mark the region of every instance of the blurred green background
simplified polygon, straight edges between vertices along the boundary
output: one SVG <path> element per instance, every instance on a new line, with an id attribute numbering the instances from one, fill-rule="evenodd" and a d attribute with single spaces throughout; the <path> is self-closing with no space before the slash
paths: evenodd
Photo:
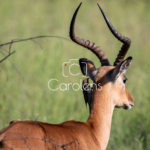
<path id="1" fill-rule="evenodd" d="M 8 125 L 11 120 L 19 119 L 23 120 L 36 119 L 40 121 L 52 123 L 60 123 L 64 121 L 73 119 L 81 121 L 86 121 L 90 112 L 86 108 L 81 90 L 74 91 L 71 87 L 65 91 L 60 90 L 52 91 L 48 88 L 48 81 L 52 79 L 58 79 L 58 83 L 55 81 L 51 82 L 51 87 L 56 88 L 62 83 L 76 83 L 80 84 L 81 74 L 77 76 L 70 76 L 66 65 L 65 72 L 68 77 L 63 77 L 62 72 L 62 64 L 72 59 L 87 58 L 95 62 L 96 67 L 100 67 L 99 61 L 93 53 L 86 49 L 66 40 L 55 38 L 44 38 L 31 41 L 16 43 L 12 45 L 12 50 L 16 50 L 16 53 L 9 57 L 10 61 L 14 64 L 15 69 L 8 60 L 4 61 L 0 69 L 0 120 L 0 129 Z M 150 94 L 149 90 L 150 80 L 150 63 L 149 59 L 150 53 L 149 31 L 150 23 L 150 1 L 146 0 L 134 0 L 130 1 L 126 0 L 102 1 L 88 0 L 84 0 L 78 14 L 75 27 L 77 36 L 96 43 L 106 54 L 112 65 L 122 45 L 109 31 L 96 3 L 98 2 L 101 6 L 115 28 L 123 35 L 129 37 L 132 41 L 131 47 L 126 57 L 130 56 L 134 57 L 132 63 L 126 73 L 128 80 L 126 84 L 129 91 L 133 96 L 135 101 L 135 105 L 131 110 L 115 109 L 113 114 L 111 134 L 107 150 L 150 150 Z M 64 1 L 58 0 L 54 1 L 48 0 L 39 1 L 1 0 L 0 3 L 0 44 L 16 39 L 27 38 L 41 35 L 60 36 L 69 39 L 69 27 L 72 16 L 80 1 Z M 5 50 L 9 50 L 9 46 L 3 46 L 1 51 L 0 60 L 4 57 L 2 53 L 6 54 Z M 71 72 L 75 74 L 81 71 L 79 67 L 74 65 Z M 63 90 L 66 85 L 62 85 Z M 78 88 L 76 84 L 74 88 Z M 19 74 L 16 69 L 20 72 Z"/>

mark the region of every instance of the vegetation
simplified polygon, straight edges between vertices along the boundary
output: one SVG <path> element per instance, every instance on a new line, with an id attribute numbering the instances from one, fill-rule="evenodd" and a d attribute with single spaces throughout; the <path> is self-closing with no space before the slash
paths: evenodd
<path id="1" fill-rule="evenodd" d="M 99 59 L 89 51 L 69 41 L 59 38 L 45 38 L 12 44 L 12 50 L 17 50 L 9 58 L 16 68 L 7 60 L 4 61 L 0 69 L 0 117 L 1 121 L 0 125 L 0 129 L 8 125 L 10 121 L 18 119 L 25 120 L 36 119 L 43 122 L 58 123 L 73 119 L 81 121 L 86 121 L 89 113 L 85 106 L 81 89 L 76 91 L 70 85 L 68 90 L 63 91 L 61 90 L 53 91 L 48 88 L 48 81 L 52 79 L 56 79 L 60 82 L 52 81 L 50 86 L 54 88 L 58 87 L 61 83 L 69 84 L 80 83 L 83 78 L 81 74 L 77 76 L 73 76 L 69 74 L 69 64 L 63 68 L 68 77 L 63 77 L 62 72 L 62 66 L 64 62 L 69 62 L 70 59 L 88 58 L 93 61 L 97 67 L 100 67 Z M 99 1 L 99 3 L 115 28 L 122 34 L 128 37 L 132 40 L 132 44 L 127 56 L 133 56 L 133 61 L 126 73 L 128 80 L 126 84 L 127 88 L 133 96 L 135 101 L 135 105 L 132 109 L 127 111 L 122 109 L 114 109 L 110 139 L 107 150 L 150 150 L 150 94 L 149 90 L 150 80 L 150 63 L 149 59 L 150 53 L 149 30 L 150 24 L 150 5 L 149 1 L 143 1 L 137 0 L 132 1 L 122 0 L 124 1 L 115 0 L 113 1 Z M 0 11 L 1 24 L 0 25 L 0 44 L 11 41 L 13 39 L 22 39 L 41 35 L 60 36 L 69 39 L 69 27 L 72 16 L 80 1 L 52 1 L 48 0 L 42 1 L 21 1 L 17 0 L 13 1 L 9 0 L 5 1 L 1 0 Z M 105 22 L 96 4 L 97 1 L 84 0 L 77 17 L 76 26 L 76 32 L 78 36 L 95 43 L 100 46 L 110 60 L 112 64 L 116 58 L 122 44 L 114 38 L 107 27 Z M 75 74 L 81 71 L 79 67 L 74 65 L 71 71 Z M 10 46 L 4 46 L 1 48 L 8 50 Z M 60 87 L 65 90 L 65 84 Z M 4 57 L 1 53 L 0 60 Z M 2 49 L 1 52 L 7 53 Z M 78 88 L 77 84 L 73 87 Z M 20 72 L 19 74 L 15 68 Z"/>

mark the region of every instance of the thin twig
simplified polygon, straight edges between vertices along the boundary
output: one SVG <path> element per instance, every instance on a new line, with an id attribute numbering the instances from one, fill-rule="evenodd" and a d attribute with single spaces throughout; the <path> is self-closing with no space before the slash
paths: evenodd
<path id="1" fill-rule="evenodd" d="M 4 61 L 6 59 L 11 55 L 17 51 L 14 51 L 10 53 L 1 60 L 0 59 L 0 63 Z"/>
<path id="2" fill-rule="evenodd" d="M 15 43 L 23 41 L 27 41 L 30 40 L 39 45 L 42 50 L 42 46 L 36 41 L 34 40 L 40 38 L 52 37 L 57 38 L 61 41 L 62 47 L 63 45 L 63 44 L 61 40 L 62 39 L 69 41 L 72 41 L 63 37 L 57 36 L 35 36 L 37 37 L 33 37 L 24 39 L 15 39 L 10 41 L 12 42 L 8 42 L 6 43 L 0 44 L 0 49 L 1 49 L 7 52 L 9 54 L 5 55 L 4 54 L 1 50 L 0 52 L 5 56 L 1 61 L 0 59 L 0 63 L 7 59 L 10 55 L 11 55 L 16 51 L 11 52 L 12 44 Z M 15 69 L 21 76 L 24 82 L 24 79 L 22 75 L 17 69 L 13 63 L 8 59 L 9 61 Z M 5 50 L 7 49 L 1 48 L 5 45 L 9 45 L 9 51 Z"/>
<path id="3" fill-rule="evenodd" d="M 12 47 L 13 40 L 12 40 L 9 47 L 9 55 L 11 51 L 11 45 Z"/>
<path id="4" fill-rule="evenodd" d="M 34 39 L 43 38 L 47 37 L 51 37 L 63 39 L 71 42 L 72 41 L 68 39 L 63 37 L 57 36 L 35 36 L 37 37 L 33 37 L 24 39 L 15 39 L 14 38 L 13 43 L 21 42 L 22 41 L 26 41 Z M 0 46 L 8 45 L 12 43 L 12 40 L 11 42 L 3 43 L 5 44 L 0 44 Z"/>
<path id="5" fill-rule="evenodd" d="M 33 39 L 30 40 L 32 41 L 40 46 L 41 49 L 43 49 L 41 44 L 40 44 L 36 41 Z"/>

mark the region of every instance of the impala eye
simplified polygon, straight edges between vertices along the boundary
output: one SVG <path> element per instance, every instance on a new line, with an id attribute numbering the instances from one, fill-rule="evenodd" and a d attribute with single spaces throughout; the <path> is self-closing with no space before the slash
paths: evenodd
<path id="1" fill-rule="evenodd" d="M 124 76 L 124 80 L 123 78 L 124 85 L 128 79 Z"/>

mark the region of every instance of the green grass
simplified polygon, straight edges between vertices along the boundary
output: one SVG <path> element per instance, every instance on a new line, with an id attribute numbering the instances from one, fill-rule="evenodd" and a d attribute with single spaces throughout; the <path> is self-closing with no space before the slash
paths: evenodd
<path id="1" fill-rule="evenodd" d="M 58 90 L 54 92 L 50 90 L 47 85 L 49 80 L 54 78 L 59 80 L 59 83 L 80 83 L 81 76 L 70 76 L 66 78 L 62 76 L 62 64 L 72 59 L 78 59 L 84 57 L 94 61 L 95 65 L 98 67 L 100 66 L 99 61 L 91 52 L 71 42 L 65 40 L 54 38 L 37 39 L 36 41 L 41 45 L 43 49 L 32 41 L 22 42 L 13 44 L 12 49 L 17 51 L 9 58 L 21 74 L 21 76 L 7 60 L 3 62 L 9 73 L 1 67 L 0 71 L 0 119 L 1 117 L 0 129 L 8 125 L 11 120 L 19 119 L 24 120 L 30 119 L 29 116 L 35 119 L 39 116 L 38 120 L 51 123 L 60 123 L 64 121 L 73 119 L 81 121 L 86 121 L 88 116 L 88 111 L 85 106 L 81 90 L 75 91 L 72 89 L 65 91 Z M 128 1 L 124 1 L 115 0 L 110 2 L 103 1 L 99 1 L 99 3 L 114 26 L 120 33 L 128 37 L 132 40 L 132 44 L 127 56 L 133 56 L 133 61 L 126 74 L 128 80 L 126 85 L 128 89 L 133 96 L 135 101 L 135 105 L 131 110 L 127 111 L 120 109 L 115 109 L 113 114 L 111 135 L 107 150 L 150 150 L 150 94 L 149 90 L 150 80 L 150 63 L 149 59 L 150 53 L 149 31 L 150 23 L 150 5 L 149 1 L 142 1 L 138 0 Z M 18 39 L 32 37 L 42 35 L 61 36 L 69 39 L 69 27 L 71 18 L 80 1 L 52 1 L 48 0 L 42 1 L 21 1 L 17 0 L 13 1 L 9 0 L 5 1 L 1 0 L 0 11 L 1 24 L 0 25 L 0 43 L 10 42 L 13 39 Z M 90 1 L 84 0 L 77 17 L 76 22 L 76 34 L 80 37 L 95 43 L 101 47 L 105 52 L 111 63 L 113 63 L 121 47 L 121 43 L 113 37 L 108 29 L 104 20 L 96 4 L 98 1 Z M 80 71 L 78 67 L 74 68 L 76 72 Z M 8 46 L 4 46 L 3 49 L 8 49 Z M 51 86 L 58 87 L 56 83 Z M 1 53 L 0 59 L 4 57 Z M 25 112 L 27 115 L 21 112 Z M 22 75 L 24 79 L 23 82 Z"/>

